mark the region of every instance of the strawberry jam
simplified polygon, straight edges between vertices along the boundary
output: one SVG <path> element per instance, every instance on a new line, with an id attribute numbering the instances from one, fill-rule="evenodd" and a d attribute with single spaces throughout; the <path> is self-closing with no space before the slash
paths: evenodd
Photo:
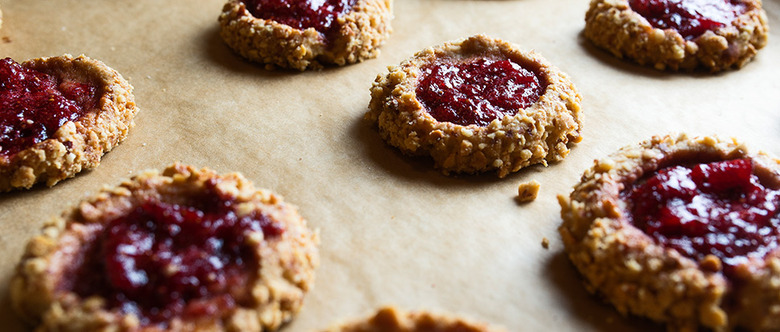
<path id="1" fill-rule="evenodd" d="M 653 27 L 660 29 L 676 29 L 686 40 L 691 40 L 710 30 L 714 30 L 729 24 L 739 15 L 745 12 L 745 6 L 738 0 L 630 0 L 629 3 L 632 9 L 647 19 Z"/>
<path id="2" fill-rule="evenodd" d="M 280 236 L 284 230 L 279 223 L 256 211 L 240 216 L 235 212 L 236 202 L 233 198 L 220 196 L 213 189 L 217 182 L 211 181 L 205 194 L 195 197 L 185 204 L 170 203 L 152 200 L 142 203 L 129 213 L 112 220 L 98 234 L 91 247 L 85 252 L 82 265 L 75 268 L 73 280 L 65 280 L 61 286 L 85 298 L 94 294 L 106 298 L 108 307 L 117 309 L 121 312 L 138 316 L 142 325 L 157 325 L 165 327 L 173 317 L 196 318 L 203 316 L 216 317 L 240 305 L 252 305 L 250 288 L 259 264 L 255 245 L 250 244 L 249 233 L 262 233 L 265 240 Z"/>
<path id="3" fill-rule="evenodd" d="M 96 87 L 90 84 L 61 80 L 47 74 L 26 68 L 8 57 L 0 61 L 0 158 L 10 158 L 18 152 L 28 148 L 53 136 L 58 129 L 67 122 L 76 120 L 88 110 L 94 107 L 96 96 Z"/>
<path id="4" fill-rule="evenodd" d="M 349 12 L 355 4 L 356 0 L 244 0 L 246 7 L 253 16 L 267 20 L 272 20 L 300 30 L 304 30 L 308 28 L 313 28 L 321 33 L 328 34 L 339 26 L 333 25 L 337 18 Z"/>
<path id="5" fill-rule="evenodd" d="M 675 166 L 662 169 L 646 179 L 626 189 L 621 195 L 629 204 L 628 219 L 663 246 L 675 249 L 684 256 L 698 260 L 710 254 L 722 259 L 725 276 L 732 277 L 734 267 L 753 258 L 760 259 L 778 246 L 780 219 L 780 191 L 764 187 L 753 171 L 751 159 L 738 159 L 690 166 Z"/>
<path id="6" fill-rule="evenodd" d="M 496 60 L 484 58 L 478 58 L 458 63 L 442 62 L 427 65 L 422 68 L 422 74 L 416 89 L 416 95 L 426 111 L 437 120 L 441 122 L 448 122 L 460 125 L 472 125 L 485 126 L 495 119 L 515 114 L 521 109 L 531 106 L 539 99 L 544 89 L 536 74 L 509 60 Z"/>

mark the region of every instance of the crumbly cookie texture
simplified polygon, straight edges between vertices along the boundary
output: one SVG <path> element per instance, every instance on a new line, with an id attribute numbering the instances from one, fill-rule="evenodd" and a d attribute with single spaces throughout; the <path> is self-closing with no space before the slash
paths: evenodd
<path id="1" fill-rule="evenodd" d="M 357 0 L 351 11 L 342 17 L 338 18 L 336 23 L 340 28 L 334 39 L 327 43 L 321 33 L 312 28 L 301 30 L 270 20 L 266 20 L 254 17 L 247 9 L 242 0 L 229 0 L 224 6 L 219 21 L 221 28 L 220 35 L 227 45 L 244 58 L 265 64 L 269 70 L 275 67 L 301 70 L 322 68 L 324 64 L 341 66 L 355 63 L 375 57 L 380 53 L 379 48 L 391 34 L 392 0 Z"/>
<path id="2" fill-rule="evenodd" d="M 535 180 L 530 181 L 521 183 L 518 187 L 518 191 L 517 200 L 524 203 L 533 201 L 536 199 L 541 186 L 541 184 Z"/>
<path id="3" fill-rule="evenodd" d="M 440 314 L 434 314 L 422 311 L 412 312 L 406 312 L 393 307 L 388 306 L 379 309 L 379 311 L 369 318 L 334 326 L 321 332 L 414 332 L 418 331 L 435 332 L 492 332 L 505 331 L 504 329 L 467 321 L 461 318 Z"/>
<path id="4" fill-rule="evenodd" d="M 318 265 L 317 234 L 307 228 L 306 223 L 293 207 L 271 192 L 256 188 L 238 173 L 219 175 L 208 169 L 199 170 L 177 163 L 166 168 L 162 173 L 147 171 L 113 188 L 106 188 L 50 222 L 43 228 L 42 233 L 29 241 L 24 255 L 11 282 L 10 290 L 13 307 L 26 320 L 40 324 L 38 330 L 55 331 L 154 331 L 159 329 L 155 326 L 139 326 L 139 318 L 133 314 L 123 314 L 116 309 L 106 309 L 106 299 L 99 296 L 81 298 L 75 293 L 58 287 L 66 266 L 73 264 L 78 252 L 90 244 L 110 220 L 129 213 L 142 202 L 157 199 L 175 202 L 203 192 L 206 181 L 219 180 L 216 190 L 220 197 L 233 197 L 244 212 L 259 211 L 284 226 L 285 232 L 279 237 L 265 238 L 248 236 L 246 241 L 254 247 L 258 267 L 250 282 L 251 306 L 239 305 L 222 316 L 213 317 L 208 314 L 188 319 L 175 318 L 168 322 L 168 331 L 263 331 L 276 330 L 302 308 L 304 294 L 313 287 L 314 269 Z"/>
<path id="5" fill-rule="evenodd" d="M 39 182 L 44 182 L 50 187 L 64 179 L 72 177 L 83 170 L 95 168 L 99 165 L 102 155 L 112 149 L 127 137 L 128 132 L 134 125 L 133 119 L 138 110 L 132 93 L 133 87 L 116 71 L 110 68 L 100 61 L 81 55 L 76 57 L 66 54 L 58 57 L 38 58 L 23 62 L 22 66 L 45 73 L 60 79 L 66 78 L 78 82 L 89 82 L 96 85 L 98 101 L 94 109 L 88 110 L 77 120 L 67 122 L 58 129 L 54 136 L 17 153 L 9 158 L 0 158 L 0 192 L 21 188 L 29 188 Z"/>
<path id="6" fill-rule="evenodd" d="M 500 178 L 529 165 L 561 161 L 569 152 L 569 143 L 581 141 L 580 96 L 569 77 L 538 54 L 519 50 L 515 45 L 481 35 L 477 35 L 465 39 L 422 50 L 397 66 L 389 68 L 389 73 L 378 75 L 371 89 L 371 101 L 365 118 L 378 126 L 381 137 L 391 145 L 410 155 L 431 155 L 436 166 L 444 173 L 472 173 L 496 170 Z M 428 113 L 417 98 L 415 91 L 423 66 L 443 58 L 456 60 L 485 55 L 495 56 L 508 59 L 538 74 L 546 89 L 536 103 L 509 116 L 494 120 L 486 126 L 469 125 L 465 126 L 448 122 L 439 122 Z"/>
<path id="7" fill-rule="evenodd" d="M 652 66 L 659 70 L 690 70 L 700 67 L 716 72 L 734 68 L 740 68 L 750 61 L 763 46 L 767 45 L 768 33 L 768 26 L 766 13 L 762 8 L 761 0 L 741 0 L 747 10 L 730 24 L 712 31 L 708 31 L 693 40 L 685 40 L 675 28 L 664 30 L 652 27 L 646 19 L 630 8 L 628 0 L 592 0 L 589 9 L 586 13 L 584 35 L 596 45 L 609 51 L 617 57 L 631 59 L 642 65 Z"/>
<path id="8" fill-rule="evenodd" d="M 608 157 L 595 161 L 593 167 L 586 171 L 570 196 L 558 195 L 563 222 L 559 229 L 568 256 L 584 278 L 587 290 L 602 296 L 622 313 L 648 317 L 659 322 L 665 322 L 670 330 L 696 331 L 700 326 L 720 331 L 738 327 L 750 330 L 780 330 L 780 252 L 771 253 L 763 260 L 752 260 L 739 273 L 744 274 L 745 280 L 738 290 L 713 265 L 712 259 L 706 258 L 699 262 L 681 255 L 678 251 L 660 246 L 648 235 L 628 222 L 625 216 L 625 202 L 618 196 L 625 187 L 664 166 L 700 157 L 723 160 L 748 157 L 753 160 L 755 173 L 767 178 L 772 182 L 780 181 L 780 162 L 762 153 L 750 154 L 745 146 L 733 140 L 722 140 L 715 137 L 690 138 L 684 135 L 653 138 L 636 146 L 629 146 Z"/>

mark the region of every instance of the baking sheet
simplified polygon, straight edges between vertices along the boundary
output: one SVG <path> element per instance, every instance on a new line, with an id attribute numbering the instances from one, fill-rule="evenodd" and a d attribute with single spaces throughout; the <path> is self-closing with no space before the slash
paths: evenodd
<path id="1" fill-rule="evenodd" d="M 273 189 L 298 206 L 312 227 L 320 228 L 322 261 L 314 290 L 308 296 L 302 312 L 285 331 L 307 331 L 328 326 L 335 321 L 366 314 L 381 304 L 394 304 L 404 308 L 457 313 L 512 330 L 659 330 L 663 327 L 640 318 L 624 318 L 586 292 L 564 254 L 556 229 L 560 222 L 556 194 L 567 194 L 593 160 L 654 135 L 681 132 L 738 137 L 750 146 L 780 156 L 780 37 L 775 26 L 780 20 L 780 0 L 764 1 L 772 27 L 769 45 L 745 68 L 716 75 L 660 72 L 618 60 L 586 43 L 581 34 L 588 0 L 452 1 L 396 0 L 392 34 L 378 58 L 355 65 L 314 72 L 270 72 L 233 54 L 219 39 L 217 20 L 223 0 L 156 1 L 152 0 L 1 0 L 0 55 L 20 60 L 66 53 L 83 54 L 101 60 L 121 73 L 135 86 L 136 101 L 141 110 L 127 140 L 105 156 L 99 168 L 49 188 L 0 194 L 0 324 L 4 331 L 23 331 L 27 329 L 10 311 L 7 285 L 26 242 L 50 218 L 106 185 L 114 185 L 143 169 L 162 168 L 175 160 L 224 172 L 240 171 L 261 187 Z M 547 167 L 532 167 L 500 180 L 493 175 L 447 177 L 439 174 L 425 158 L 407 158 L 382 142 L 378 135 L 361 120 L 369 101 L 369 88 L 377 74 L 423 48 L 477 33 L 498 37 L 540 53 L 570 75 L 583 96 L 584 138 L 564 161 Z M 543 185 L 537 201 L 520 205 L 514 200 L 519 182 L 537 180 Z M 548 250 L 540 245 L 544 237 L 551 242 Z"/>

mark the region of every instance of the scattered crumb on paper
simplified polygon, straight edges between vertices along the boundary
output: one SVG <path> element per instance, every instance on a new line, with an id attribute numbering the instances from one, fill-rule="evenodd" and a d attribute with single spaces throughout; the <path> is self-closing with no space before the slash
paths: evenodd
<path id="1" fill-rule="evenodd" d="M 522 203 L 529 202 L 535 200 L 538 194 L 540 187 L 540 183 L 535 180 L 530 181 L 521 183 L 518 188 L 518 192 L 517 201 Z"/>

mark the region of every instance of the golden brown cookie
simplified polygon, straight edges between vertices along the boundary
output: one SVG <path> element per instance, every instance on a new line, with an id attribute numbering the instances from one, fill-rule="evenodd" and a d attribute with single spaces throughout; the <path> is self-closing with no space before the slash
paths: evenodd
<path id="1" fill-rule="evenodd" d="M 159 331 L 273 331 L 290 319 L 301 309 L 304 295 L 313 285 L 315 268 L 318 264 L 317 235 L 309 229 L 294 207 L 275 194 L 255 187 L 239 173 L 219 175 L 208 169 L 199 169 L 174 163 L 162 172 L 147 171 L 113 188 L 106 188 L 47 224 L 41 234 L 30 240 L 10 286 L 13 308 L 25 319 L 38 325 L 40 330 L 61 331 Z"/>
<path id="2" fill-rule="evenodd" d="M 653 138 L 638 145 L 625 147 L 613 155 L 599 160 L 586 172 L 569 197 L 559 196 L 563 222 L 559 229 L 568 256 L 584 278 L 587 289 L 602 296 L 622 313 L 643 316 L 667 324 L 670 330 L 695 331 L 701 327 L 717 330 L 730 330 L 738 327 L 750 330 L 778 330 L 780 326 L 780 253 L 777 247 L 780 237 L 780 161 L 761 153 L 752 153 L 743 145 L 733 140 L 723 140 L 713 137 L 689 137 L 681 135 Z"/>
<path id="3" fill-rule="evenodd" d="M 475 332 L 506 331 L 503 329 L 489 326 L 484 324 L 471 322 L 458 317 L 440 314 L 434 314 L 422 311 L 412 312 L 405 312 L 393 307 L 384 307 L 377 310 L 379 311 L 369 318 L 334 326 L 322 331 L 325 332 L 415 332 L 419 331 L 432 332 Z"/>
<path id="4" fill-rule="evenodd" d="M 692 69 L 702 67 L 714 72 L 741 67 L 748 63 L 767 42 L 768 36 L 767 17 L 760 0 L 705 1 L 691 0 L 684 2 L 676 0 L 653 1 L 643 0 L 592 0 L 585 18 L 586 23 L 584 35 L 596 45 L 609 51 L 617 57 L 631 59 L 642 65 L 652 66 L 660 70 Z M 664 17 L 658 13 L 670 13 Z"/>
<path id="5" fill-rule="evenodd" d="M 67 54 L 62 56 L 33 59 L 19 64 L 8 58 L 2 61 L 0 68 L 7 74 L 2 75 L 4 89 L 0 89 L 0 99 L 4 105 L 0 113 L 0 192 L 20 188 L 29 188 L 37 182 L 44 182 L 51 187 L 61 180 L 74 176 L 83 170 L 97 167 L 103 154 L 109 151 L 126 138 L 129 129 L 134 125 L 133 118 L 138 111 L 132 92 L 133 87 L 117 72 L 101 62 L 82 55 L 75 58 Z"/>
<path id="6" fill-rule="evenodd" d="M 220 34 L 228 46 L 243 57 L 253 61 L 266 64 L 269 69 L 275 67 L 303 70 L 320 68 L 324 65 L 337 65 L 341 66 L 358 62 L 375 57 L 379 54 L 379 48 L 388 37 L 392 30 L 390 24 L 393 17 L 392 10 L 392 0 L 328 0 L 324 2 L 279 0 L 228 0 L 219 19 L 221 30 Z"/>
<path id="7" fill-rule="evenodd" d="M 381 137 L 391 145 L 410 155 L 431 155 L 436 167 L 445 173 L 474 173 L 496 170 L 500 178 L 529 165 L 561 161 L 569 152 L 569 144 L 581 141 L 580 96 L 569 77 L 538 54 L 519 50 L 516 46 L 498 39 L 478 35 L 422 50 L 399 65 L 389 69 L 389 73 L 378 75 L 371 89 L 371 99 L 366 119 L 378 126 Z"/>

